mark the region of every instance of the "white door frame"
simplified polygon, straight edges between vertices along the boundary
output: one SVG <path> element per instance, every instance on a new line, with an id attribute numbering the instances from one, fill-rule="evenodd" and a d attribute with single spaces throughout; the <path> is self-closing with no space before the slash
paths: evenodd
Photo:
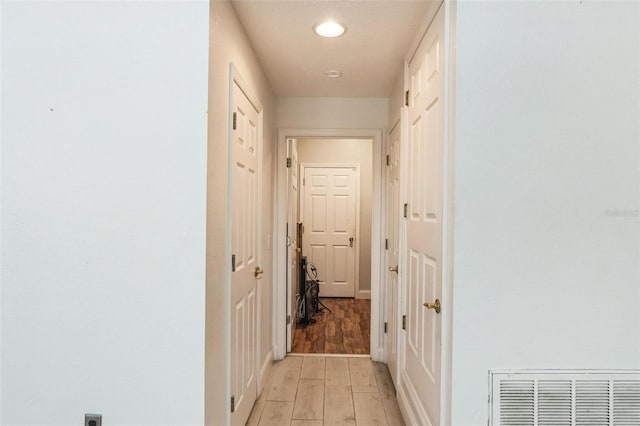
<path id="1" fill-rule="evenodd" d="M 360 204 L 361 200 L 360 185 L 360 165 L 355 163 L 316 163 L 306 162 L 300 164 L 300 176 L 304 179 L 306 168 L 347 168 L 355 170 L 356 175 L 355 192 L 356 201 L 355 206 L 355 264 L 354 293 L 353 297 L 356 299 L 360 298 L 360 283 L 359 279 L 360 271 L 360 216 L 361 208 Z M 300 222 L 304 223 L 304 199 L 306 189 L 304 183 L 299 191 L 299 216 Z M 303 247 L 301 247 L 303 256 L 305 256 Z"/>
<path id="2" fill-rule="evenodd" d="M 286 218 L 287 214 L 286 161 L 287 149 L 286 142 L 287 138 L 328 138 L 367 139 L 372 140 L 373 166 L 372 215 L 371 250 L 371 313 L 370 348 L 371 358 L 375 361 L 384 361 L 384 354 L 381 319 L 381 311 L 384 307 L 383 295 L 380 293 L 384 262 L 382 256 L 382 224 L 381 203 L 383 190 L 382 173 L 382 129 L 279 129 L 277 144 L 277 195 L 276 210 L 274 216 L 275 269 L 274 292 L 274 310 L 273 327 L 274 344 L 273 353 L 276 360 L 283 359 L 286 355 L 286 307 L 288 299 L 286 277 Z"/>

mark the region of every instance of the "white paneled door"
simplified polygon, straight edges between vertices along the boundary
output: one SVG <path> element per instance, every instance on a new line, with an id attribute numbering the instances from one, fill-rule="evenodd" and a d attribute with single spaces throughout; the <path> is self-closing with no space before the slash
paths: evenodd
<path id="1" fill-rule="evenodd" d="M 355 297 L 355 292 L 358 226 L 357 220 L 358 192 L 358 171 L 356 166 L 342 167 L 316 167 L 304 166 L 303 196 L 303 255 L 317 267 L 320 284 L 320 295 L 326 297 Z"/>
<path id="2" fill-rule="evenodd" d="M 401 372 L 406 392 L 411 397 L 418 423 L 425 425 L 437 425 L 440 421 L 441 351 L 442 322 L 440 313 L 442 296 L 443 214 L 443 177 L 444 119 L 443 99 L 444 93 L 444 8 L 441 7 L 409 65 L 409 100 L 407 181 L 408 187 L 406 214 L 407 256 L 405 263 L 406 302 L 405 309 L 406 319 L 404 361 Z"/>
<path id="3" fill-rule="evenodd" d="M 385 298 L 385 349 L 387 365 L 395 385 L 398 386 L 398 350 L 399 312 L 399 288 L 398 284 L 399 270 L 400 228 L 400 181 L 401 125 L 399 121 L 389 134 L 387 148 L 386 213 L 386 221 L 387 237 L 385 243 L 387 271 Z"/>
<path id="4" fill-rule="evenodd" d="M 259 111 L 234 80 L 233 87 L 232 112 L 233 116 L 231 151 L 231 200 L 232 204 L 231 219 L 232 238 L 231 307 L 231 425 L 245 425 L 257 396 L 257 282 L 262 272 L 259 265 L 260 247 L 260 224 L 258 211 L 260 186 L 259 161 L 261 126 Z"/>

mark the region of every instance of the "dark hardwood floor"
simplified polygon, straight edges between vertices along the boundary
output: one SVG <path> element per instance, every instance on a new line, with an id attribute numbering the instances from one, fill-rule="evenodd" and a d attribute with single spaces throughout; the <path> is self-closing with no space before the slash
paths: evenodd
<path id="1" fill-rule="evenodd" d="M 295 331 L 292 352 L 297 353 L 358 354 L 370 354 L 370 300 L 364 299 L 340 298 L 321 298 L 320 301 L 326 305 L 332 312 L 324 310 L 321 314 L 317 313 L 312 317 L 317 321 L 310 325 L 297 324 Z"/>

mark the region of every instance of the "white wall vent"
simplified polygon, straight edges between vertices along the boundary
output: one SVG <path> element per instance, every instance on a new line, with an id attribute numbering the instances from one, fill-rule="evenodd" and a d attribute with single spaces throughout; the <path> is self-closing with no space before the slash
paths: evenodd
<path id="1" fill-rule="evenodd" d="M 601 370 L 576 370 L 572 371 L 538 370 L 490 371 L 489 426 L 632 426 L 640 426 L 640 370 L 607 371 Z"/>

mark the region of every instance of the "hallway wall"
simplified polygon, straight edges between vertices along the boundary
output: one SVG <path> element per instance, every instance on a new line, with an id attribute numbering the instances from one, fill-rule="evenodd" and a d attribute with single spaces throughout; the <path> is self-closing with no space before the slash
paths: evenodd
<path id="1" fill-rule="evenodd" d="M 457 90 L 455 192 L 453 375 L 453 425 L 479 425 L 487 423 L 488 369 L 500 368 L 640 368 L 640 219 L 638 215 L 640 200 L 640 80 L 640 5 L 636 2 L 457 2 Z"/>
<path id="2" fill-rule="evenodd" d="M 277 99 L 276 106 L 276 128 L 308 129 L 386 129 L 387 125 L 388 98 L 328 98 L 300 97 L 282 97 Z"/>
<path id="3" fill-rule="evenodd" d="M 207 77 L 209 10 L 208 2 L 2 2 L 2 37 L 1 292 L 2 361 L 0 423 L 7 425 L 61 425 L 82 424 L 85 412 L 103 413 L 105 424 L 171 425 L 204 423 L 204 316 Z"/>
<path id="4" fill-rule="evenodd" d="M 274 124 L 274 95 L 245 33 L 228 1 L 213 1 L 211 11 L 209 101 L 209 131 L 207 161 L 207 225 L 206 362 L 206 425 L 228 424 L 230 393 L 221 376 L 226 375 L 229 383 L 230 347 L 229 325 L 230 313 L 230 253 L 226 252 L 225 243 L 229 235 L 227 208 L 229 111 L 229 64 L 233 63 L 244 80 L 253 90 L 264 107 L 263 128 L 263 157 L 262 170 L 264 179 L 262 189 L 262 268 L 265 272 L 258 285 L 260 301 L 260 324 L 261 336 L 259 357 L 261 364 L 270 359 L 273 345 L 272 328 L 273 282 L 273 206 L 275 178 L 274 171 L 276 140 Z"/>

